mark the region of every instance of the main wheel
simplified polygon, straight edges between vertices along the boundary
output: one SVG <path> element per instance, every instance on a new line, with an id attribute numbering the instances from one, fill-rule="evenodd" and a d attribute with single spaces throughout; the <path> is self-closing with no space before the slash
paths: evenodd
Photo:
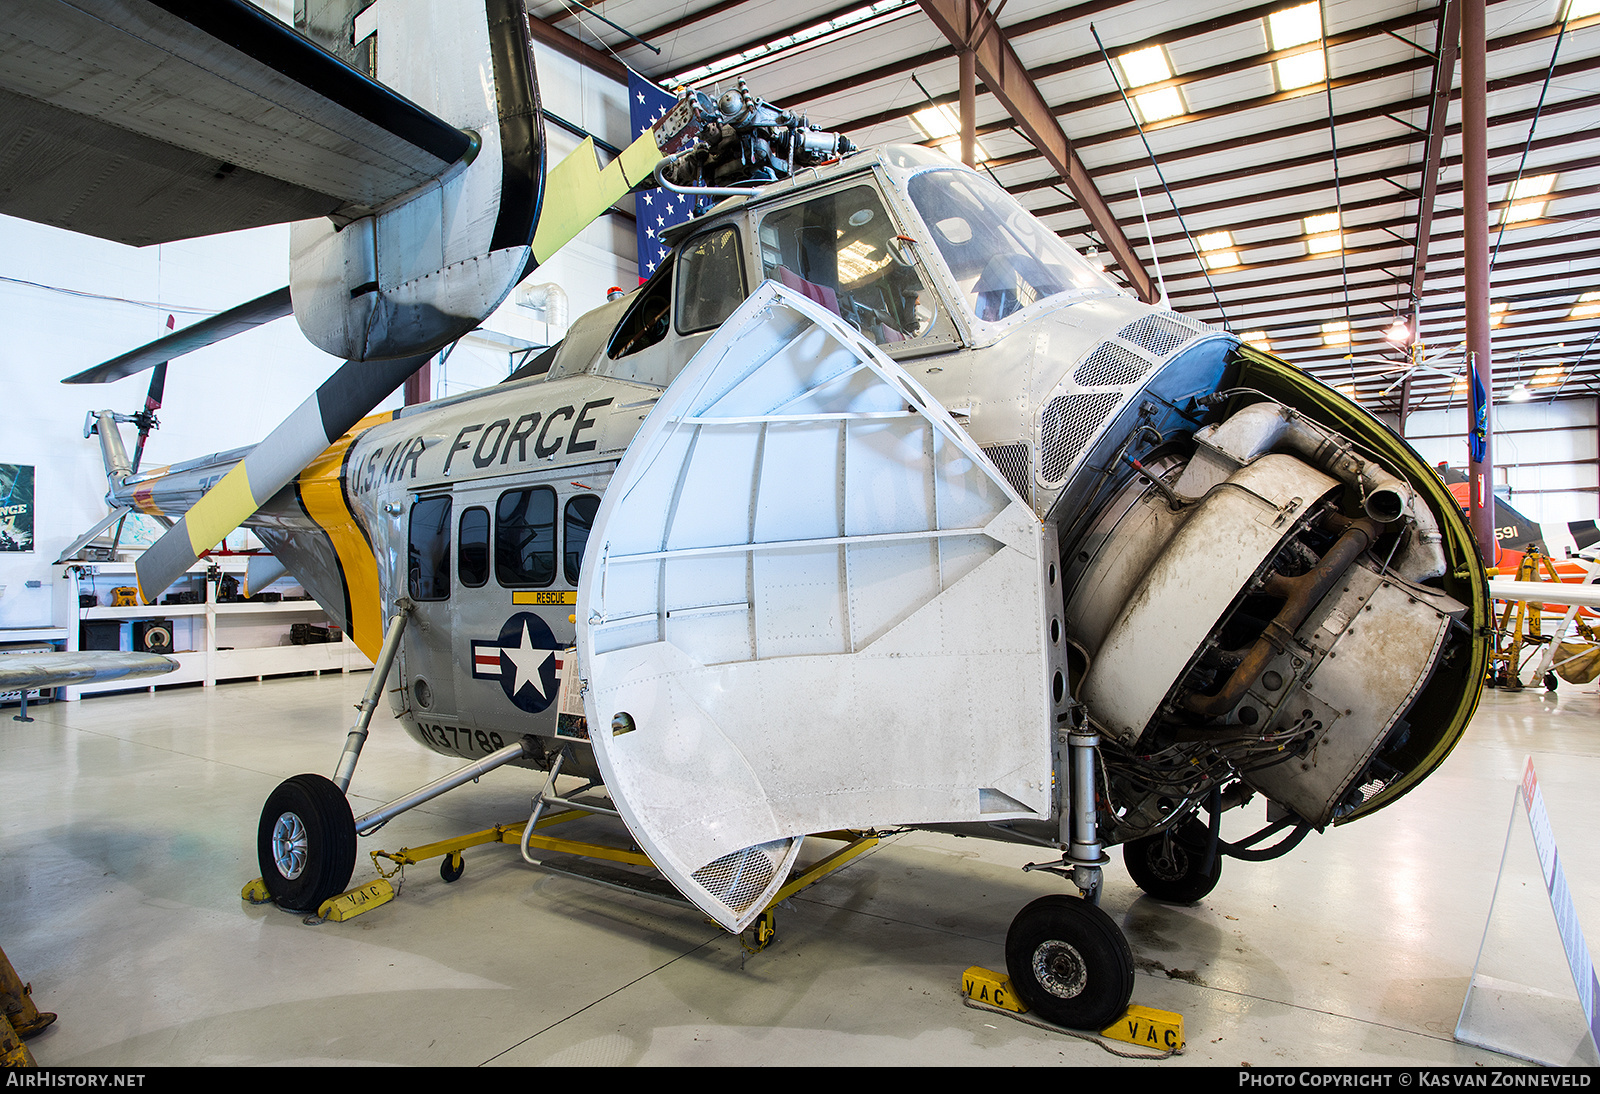
<path id="1" fill-rule="evenodd" d="M 344 891 L 354 870 L 356 834 L 349 801 L 333 782 L 317 774 L 301 774 L 285 781 L 267 798 L 258 827 L 258 859 L 265 885 L 279 906 L 296 911 L 316 910 L 325 900 Z"/>
<path id="2" fill-rule="evenodd" d="M 1215 855 L 1209 871 L 1201 870 L 1209 835 L 1208 828 L 1197 820 L 1190 820 L 1175 831 L 1168 831 L 1156 836 L 1130 841 L 1123 846 L 1123 857 L 1131 878 L 1140 889 L 1157 900 L 1172 903 L 1193 903 L 1208 895 L 1219 882 L 1222 869 L 1221 854 Z"/>
<path id="3" fill-rule="evenodd" d="M 1134 968 L 1131 951 L 1119 927 L 1101 909 L 1080 899 L 1055 894 L 1031 902 L 1013 919 L 1006 941 L 1007 968 L 1013 988 L 1030 1009 L 1049 1021 L 1068 1028 L 1101 1030 L 1115 1022 L 1126 1009 L 1132 993 Z"/>

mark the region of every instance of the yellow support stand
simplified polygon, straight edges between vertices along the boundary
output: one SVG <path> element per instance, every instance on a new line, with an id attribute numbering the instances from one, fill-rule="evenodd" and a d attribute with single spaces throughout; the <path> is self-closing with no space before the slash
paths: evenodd
<path id="1" fill-rule="evenodd" d="M 1496 645 L 1489 671 L 1489 685 L 1510 691 L 1520 691 L 1524 686 L 1521 681 L 1523 645 L 1541 645 L 1549 639 L 1541 633 L 1542 605 L 1523 601 L 1507 601 L 1497 626 Z M 1523 557 L 1517 569 L 1516 581 L 1561 581 L 1552 561 L 1536 549 L 1530 549 Z M 1548 577 L 1541 576 L 1541 564 Z"/>

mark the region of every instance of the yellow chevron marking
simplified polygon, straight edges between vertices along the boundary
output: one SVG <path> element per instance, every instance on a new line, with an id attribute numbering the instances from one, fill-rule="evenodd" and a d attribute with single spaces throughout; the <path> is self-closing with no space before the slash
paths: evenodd
<path id="1" fill-rule="evenodd" d="M 220 542 L 241 523 L 254 513 L 258 506 L 251 491 L 244 461 L 241 461 L 207 492 L 186 515 L 185 522 L 190 544 L 196 557 Z"/>
<path id="2" fill-rule="evenodd" d="M 532 247 L 535 259 L 541 263 L 573 238 L 611 205 L 626 195 L 634 184 L 653 171 L 661 157 L 653 129 L 640 136 L 602 171 L 599 167 L 593 141 L 589 137 L 549 172 Z"/>

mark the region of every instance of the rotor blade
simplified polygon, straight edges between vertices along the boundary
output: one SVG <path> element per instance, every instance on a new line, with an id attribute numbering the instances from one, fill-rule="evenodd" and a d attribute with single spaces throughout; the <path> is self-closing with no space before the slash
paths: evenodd
<path id="1" fill-rule="evenodd" d="M 61 382 L 71 384 L 111 382 L 139 372 L 171 359 L 226 339 L 291 313 L 290 288 L 286 286 L 241 305 L 199 321 L 120 356 L 66 378 Z"/>
<path id="2" fill-rule="evenodd" d="M 201 554 L 221 541 L 382 400 L 433 356 L 429 354 L 381 361 L 348 361 L 204 495 L 177 523 L 146 550 L 136 564 L 137 582 L 145 603 L 150 603 L 199 559 Z"/>
<path id="3" fill-rule="evenodd" d="M 143 410 L 136 418 L 139 424 L 137 443 L 131 464 L 131 473 L 136 474 L 140 468 L 143 452 L 150 433 L 157 423 L 154 415 L 161 407 L 168 362 L 162 361 L 155 366 Z"/>

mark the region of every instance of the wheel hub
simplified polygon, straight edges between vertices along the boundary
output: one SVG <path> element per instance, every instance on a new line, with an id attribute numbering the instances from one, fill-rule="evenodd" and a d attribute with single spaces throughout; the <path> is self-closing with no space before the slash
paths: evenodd
<path id="1" fill-rule="evenodd" d="M 306 867 L 309 840 L 305 826 L 300 817 L 291 811 L 279 815 L 274 827 L 271 843 L 273 861 L 284 880 L 295 880 Z"/>
<path id="2" fill-rule="evenodd" d="M 1163 839 L 1160 845 L 1153 849 L 1148 859 L 1152 871 L 1163 880 L 1172 881 L 1180 881 L 1186 876 L 1190 868 L 1189 858 L 1185 851 L 1176 845 L 1169 832 Z"/>
<path id="3" fill-rule="evenodd" d="M 1073 999 L 1082 993 L 1088 985 L 1088 971 L 1080 951 L 1070 944 L 1056 939 L 1041 943 L 1035 950 L 1032 959 L 1034 977 L 1040 986 L 1058 998 Z"/>

